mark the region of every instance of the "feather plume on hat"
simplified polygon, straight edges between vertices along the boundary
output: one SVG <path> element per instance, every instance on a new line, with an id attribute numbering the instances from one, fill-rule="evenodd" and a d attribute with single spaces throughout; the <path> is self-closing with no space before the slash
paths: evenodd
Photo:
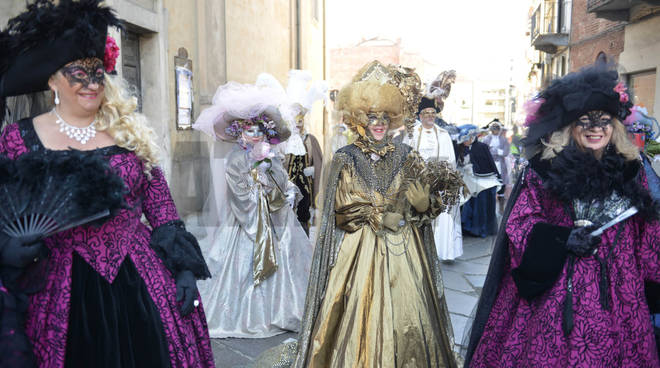
<path id="1" fill-rule="evenodd" d="M 60 0 L 57 4 L 52 0 L 35 0 L 27 5 L 26 11 L 9 20 L 6 28 L 0 32 L 0 94 L 0 121 L 5 111 L 4 104 L 5 97 L 20 95 L 47 90 L 47 81 L 55 72 L 68 63 L 82 58 L 95 57 L 103 61 L 108 27 L 121 27 L 121 22 L 110 7 L 101 6 L 101 0 Z"/>

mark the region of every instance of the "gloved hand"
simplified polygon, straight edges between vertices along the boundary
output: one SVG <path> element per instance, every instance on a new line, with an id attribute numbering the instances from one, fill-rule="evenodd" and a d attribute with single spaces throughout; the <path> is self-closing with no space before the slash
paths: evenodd
<path id="1" fill-rule="evenodd" d="M 405 194 L 407 199 L 414 208 L 420 213 L 427 211 L 430 205 L 430 184 L 423 185 L 419 182 L 415 182 L 414 184 L 409 187 Z"/>
<path id="2" fill-rule="evenodd" d="M 403 220 L 403 215 L 393 212 L 386 212 L 383 216 L 383 226 L 393 231 L 397 231 L 399 229 L 401 220 Z"/>
<path id="3" fill-rule="evenodd" d="M 196 280 L 192 272 L 188 270 L 179 272 L 176 278 L 176 301 L 181 303 L 180 309 L 182 316 L 186 316 L 192 312 L 194 307 L 196 307 L 195 303 L 198 292 L 196 285 Z"/>
<path id="4" fill-rule="evenodd" d="M 593 225 L 591 226 L 574 228 L 569 235 L 565 246 L 567 250 L 580 257 L 591 255 L 593 251 L 601 242 L 601 236 L 593 236 L 589 234 L 597 228 L 597 226 Z"/>
<path id="5" fill-rule="evenodd" d="M 13 237 L 6 234 L 2 231 L 0 231 L 0 264 L 20 268 L 24 267 L 32 263 L 38 261 L 38 257 L 42 250 L 45 246 L 40 239 L 41 234 L 18 237 Z"/>
<path id="6" fill-rule="evenodd" d="M 303 172 L 305 176 L 310 177 L 308 176 L 313 176 L 315 172 L 315 170 L 314 166 L 310 166 L 303 169 Z"/>

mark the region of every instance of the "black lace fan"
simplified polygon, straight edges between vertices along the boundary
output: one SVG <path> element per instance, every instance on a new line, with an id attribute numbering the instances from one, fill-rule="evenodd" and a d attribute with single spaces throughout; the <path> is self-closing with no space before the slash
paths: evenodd
<path id="1" fill-rule="evenodd" d="M 99 221 L 126 206 L 123 197 L 125 190 L 123 180 L 113 171 L 108 162 L 101 154 L 71 150 L 69 151 L 40 151 L 23 154 L 16 160 L 0 157 L 0 230 L 11 236 L 19 236 L 37 234 L 45 237 L 76 226 Z"/>

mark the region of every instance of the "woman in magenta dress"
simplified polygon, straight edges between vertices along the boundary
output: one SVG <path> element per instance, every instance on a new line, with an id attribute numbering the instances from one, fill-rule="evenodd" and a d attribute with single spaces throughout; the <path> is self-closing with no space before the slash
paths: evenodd
<path id="1" fill-rule="evenodd" d="M 144 116 L 135 112 L 136 100 L 128 95 L 120 80 L 105 73 L 113 70 L 117 51 L 110 42 L 106 48 L 107 27 L 119 24 L 111 9 L 99 6 L 99 0 L 61 1 L 57 4 L 42 0 L 9 22 L 9 28 L 0 34 L 0 41 L 10 46 L 0 63 L 0 98 L 49 89 L 53 91 L 55 106 L 52 111 L 7 125 L 0 136 L 0 155 L 13 159 L 30 152 L 53 152 L 75 149 L 90 155 L 102 155 L 124 182 L 126 207 L 100 226 L 82 225 L 44 239 L 45 246 L 50 250 L 44 288 L 28 296 L 24 327 L 39 367 L 214 367 L 211 347 L 204 314 L 196 287 L 196 280 L 210 276 L 194 236 L 186 231 L 178 215 L 162 171 L 157 165 L 157 148 Z M 0 250 L 8 250 L 17 243 L 5 238 Z M 140 221 L 143 214 L 149 225 Z M 0 300 L 10 300 L 1 294 Z"/>
<path id="2" fill-rule="evenodd" d="M 505 213 L 472 329 L 465 367 L 660 367 L 644 288 L 645 281 L 660 282 L 660 229 L 657 206 L 646 189 L 646 179 L 638 151 L 628 140 L 622 123 L 631 105 L 616 72 L 603 65 L 596 65 L 555 81 L 532 102 L 527 120 L 529 128 L 525 142 L 527 153 L 535 154 L 519 179 Z M 617 223 L 598 235 L 591 233 L 633 206 L 640 212 Z"/>

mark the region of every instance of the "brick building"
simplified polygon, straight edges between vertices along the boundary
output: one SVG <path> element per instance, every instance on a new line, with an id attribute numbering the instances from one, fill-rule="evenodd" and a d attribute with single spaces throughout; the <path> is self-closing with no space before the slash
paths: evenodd
<path id="1" fill-rule="evenodd" d="M 586 29 L 585 36 L 589 36 L 589 31 L 597 34 L 598 42 L 595 46 L 601 47 L 600 51 L 614 57 L 618 64 L 618 68 L 622 77 L 627 83 L 632 102 L 646 107 L 651 115 L 659 117 L 655 107 L 660 105 L 660 94 L 656 93 L 660 87 L 660 82 L 656 77 L 657 70 L 660 65 L 660 19 L 660 1 L 654 0 L 578 0 L 582 3 L 581 8 L 588 12 L 588 19 L 585 23 L 597 22 L 601 27 L 595 30 Z M 582 56 L 586 57 L 589 52 L 579 47 L 571 48 L 571 57 L 576 67 L 590 63 L 587 58 L 582 64 Z"/>
<path id="2" fill-rule="evenodd" d="M 627 82 L 632 101 L 647 108 L 651 116 L 659 117 L 656 106 L 660 106 L 660 81 L 656 76 L 660 63 L 660 1 L 656 0 L 533 0 L 530 20 L 531 46 L 539 52 L 538 59 L 530 60 L 532 72 L 540 71 L 541 76 L 537 82 L 537 88 L 566 73 L 594 63 L 598 57 L 606 56 L 616 62 L 623 80 Z"/>
<path id="3" fill-rule="evenodd" d="M 614 61 L 618 61 L 619 54 L 624 51 L 624 33 L 626 21 L 620 20 L 611 20 L 598 17 L 596 13 L 588 12 L 587 6 L 588 0 L 573 0 L 572 23 L 569 46 L 570 52 L 570 70 L 574 71 L 586 65 L 593 64 L 597 58 L 601 53 L 613 58 Z"/>
<path id="4" fill-rule="evenodd" d="M 347 84 L 359 69 L 361 67 L 371 61 L 378 60 L 385 64 L 399 64 L 414 68 L 420 76 L 424 75 L 426 63 L 420 54 L 412 53 L 405 51 L 402 46 L 401 39 L 393 40 L 377 37 L 371 39 L 363 40 L 354 45 L 343 47 L 330 49 L 328 57 L 329 75 L 328 81 L 331 89 L 338 89 Z"/>

